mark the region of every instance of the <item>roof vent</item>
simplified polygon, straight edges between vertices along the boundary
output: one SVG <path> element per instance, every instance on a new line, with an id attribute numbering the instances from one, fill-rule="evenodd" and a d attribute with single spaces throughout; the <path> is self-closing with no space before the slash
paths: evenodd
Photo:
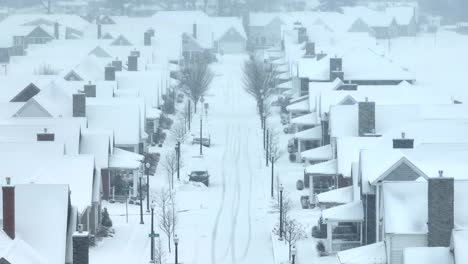
<path id="1" fill-rule="evenodd" d="M 6 180 L 6 184 L 9 185 L 11 184 L 11 177 L 6 177 L 5 180 Z"/>
<path id="2" fill-rule="evenodd" d="M 438 173 L 439 177 L 443 177 L 443 170 L 439 170 Z"/>
<path id="3" fill-rule="evenodd" d="M 401 134 L 401 138 L 404 139 L 405 139 L 405 132 L 402 132 Z"/>

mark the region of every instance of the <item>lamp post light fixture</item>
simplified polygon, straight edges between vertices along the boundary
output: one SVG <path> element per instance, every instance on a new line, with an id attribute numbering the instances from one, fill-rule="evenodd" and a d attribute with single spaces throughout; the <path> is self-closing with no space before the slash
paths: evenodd
<path id="1" fill-rule="evenodd" d="M 283 240 L 283 192 L 284 188 L 282 184 L 281 184 L 279 188 L 280 194 L 280 232 L 280 236 L 279 240 Z"/>
<path id="2" fill-rule="evenodd" d="M 297 251 L 296 247 L 294 245 L 291 250 L 292 264 L 295 264 L 295 259 Z"/>
<path id="3" fill-rule="evenodd" d="M 155 250 L 154 232 L 154 210 L 156 206 L 156 203 L 153 201 L 152 200 L 151 207 L 151 260 L 153 264 L 154 263 L 155 257 L 155 253 L 154 248 Z"/>
<path id="4" fill-rule="evenodd" d="M 142 194 L 142 180 L 143 176 L 141 172 L 139 175 L 139 192 L 140 208 L 140 224 L 144 224 L 143 217 L 143 208 L 142 199 L 143 201 Z"/>
<path id="5" fill-rule="evenodd" d="M 178 249 L 179 239 L 177 235 L 174 235 L 175 252 L 175 264 L 179 264 L 178 261 Z"/>
<path id="6" fill-rule="evenodd" d="M 148 162 L 146 162 L 145 165 L 147 180 L 147 210 L 148 214 L 150 212 L 149 195 L 150 191 L 149 182 L 149 173 L 151 164 Z"/>

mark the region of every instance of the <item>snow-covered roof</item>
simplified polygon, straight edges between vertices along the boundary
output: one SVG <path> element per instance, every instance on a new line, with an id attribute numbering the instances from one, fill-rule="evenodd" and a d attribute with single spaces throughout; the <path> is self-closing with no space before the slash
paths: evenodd
<path id="1" fill-rule="evenodd" d="M 39 142 L 17 141 L 12 141 L 8 140 L 4 141 L 0 137 L 0 152 L 4 152 L 8 153 L 15 152 L 25 152 L 41 154 L 61 156 L 65 154 L 64 151 L 64 144 L 60 142 Z"/>
<path id="2" fill-rule="evenodd" d="M 315 112 L 311 113 L 296 117 L 292 119 L 291 120 L 291 124 L 304 125 L 314 125 L 318 124 L 318 122 L 317 117 Z"/>
<path id="3" fill-rule="evenodd" d="M 294 138 L 296 138 L 302 140 L 321 140 L 322 138 L 322 126 L 315 126 L 315 127 L 298 132 L 294 134 Z"/>
<path id="4" fill-rule="evenodd" d="M 309 104 L 308 100 L 304 100 L 294 103 L 291 104 L 286 107 L 286 111 L 287 110 L 291 112 L 304 112 L 309 111 Z"/>
<path id="5" fill-rule="evenodd" d="M 305 58 L 299 60 L 299 77 L 307 77 L 312 80 L 330 80 L 330 58 L 337 57 L 342 58 L 342 67 L 345 80 L 415 80 L 415 76 L 405 68 L 403 68 L 390 59 L 381 54 L 379 54 L 375 51 L 368 48 L 359 47 L 355 48 L 351 48 L 333 57 L 329 55 L 318 61 Z M 374 69 L 380 69 L 377 71 Z"/>
<path id="6" fill-rule="evenodd" d="M 111 168 L 126 169 L 131 169 L 135 170 L 139 168 L 144 158 L 144 156 L 136 153 L 124 150 L 120 148 L 114 148 L 114 153 L 110 156 L 109 163 L 109 167 Z"/>
<path id="7" fill-rule="evenodd" d="M 452 245 L 454 252 L 455 259 L 455 263 L 466 263 L 468 260 L 468 251 L 466 250 L 468 247 L 468 230 L 464 229 L 466 230 L 454 230 L 452 233 L 452 237 L 453 241 Z"/>
<path id="8" fill-rule="evenodd" d="M 144 115 L 140 108 L 140 103 L 130 100 L 120 100 L 120 98 L 112 98 L 112 100 L 91 100 L 88 97 L 86 111 L 88 122 L 88 127 L 94 129 L 106 129 L 114 131 L 115 143 L 120 145 L 123 144 L 127 144 L 134 145 L 139 143 L 141 138 L 143 138 L 142 134 L 143 130 L 141 126 L 144 124 Z"/>
<path id="9" fill-rule="evenodd" d="M 81 130 L 80 150 L 80 154 L 89 154 L 94 155 L 96 168 L 100 169 L 103 168 L 108 168 L 109 164 L 109 157 L 112 151 L 113 147 L 113 131 L 111 130 L 87 129 Z"/>
<path id="10" fill-rule="evenodd" d="M 427 198 L 427 182 L 384 182 L 383 185 L 382 192 L 384 205 L 383 204 L 385 219 L 384 217 L 385 233 L 410 234 L 427 234 L 427 217 L 428 213 Z"/>
<path id="11" fill-rule="evenodd" d="M 353 186 L 347 186 L 349 187 L 344 187 L 336 189 L 321 193 L 317 195 L 317 201 L 320 203 L 334 203 L 345 204 L 349 203 L 353 201 Z"/>
<path id="12" fill-rule="evenodd" d="M 0 138 L 4 141 L 13 141 L 36 142 L 38 133 L 43 133 L 45 128 L 50 133 L 54 133 L 55 137 L 54 141 L 65 145 L 65 153 L 71 155 L 75 155 L 79 154 L 79 149 L 80 129 L 86 127 L 86 118 L 12 118 L 0 120 Z"/>
<path id="13" fill-rule="evenodd" d="M 337 169 L 338 173 L 344 176 L 351 176 L 351 167 L 353 162 L 359 162 L 359 154 L 361 149 L 366 149 L 375 145 L 376 145 L 380 138 L 374 137 L 338 137 L 336 142 L 337 146 Z"/>
<path id="14" fill-rule="evenodd" d="M 444 247 L 410 247 L 404 249 L 403 254 L 403 263 L 413 263 L 436 264 L 454 264 L 454 260 L 453 255 L 450 251 L 450 248 Z"/>
<path id="15" fill-rule="evenodd" d="M 309 160 L 314 161 L 314 160 L 319 161 L 327 161 L 332 159 L 333 155 L 332 148 L 330 144 L 308 150 L 301 152 L 301 158 L 305 160 Z"/>
<path id="16" fill-rule="evenodd" d="M 352 202 L 345 204 L 326 209 L 322 211 L 322 217 L 325 223 L 332 222 L 345 222 L 364 221 L 364 210 L 363 206 L 362 201 L 358 201 Z"/>
<path id="17" fill-rule="evenodd" d="M 323 174 L 336 175 L 337 173 L 337 162 L 336 158 L 331 160 L 307 166 L 305 169 L 305 173 L 310 174 Z"/>
<path id="18" fill-rule="evenodd" d="M 338 252 L 337 256 L 341 264 L 386 264 L 387 262 L 386 249 L 385 242 L 378 242 L 372 244 Z"/>
<path id="19" fill-rule="evenodd" d="M 59 184 L 17 184 L 15 187 L 15 230 L 19 238 L 23 240 L 29 245 L 50 264 L 63 264 L 65 261 L 67 224 L 68 210 L 68 201 L 69 189 L 67 185 Z M 28 252 L 24 252 L 25 261 L 30 257 L 36 259 L 39 257 L 32 255 L 27 256 Z M 41 262 L 20 262 L 21 258 L 17 257 L 19 262 L 11 262 L 14 263 L 39 263 Z"/>

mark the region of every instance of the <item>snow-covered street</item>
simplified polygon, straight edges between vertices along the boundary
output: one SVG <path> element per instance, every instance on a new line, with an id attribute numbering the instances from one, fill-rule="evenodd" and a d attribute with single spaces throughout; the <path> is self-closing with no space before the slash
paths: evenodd
<path id="1" fill-rule="evenodd" d="M 210 187 L 204 187 L 182 182 L 177 185 L 177 206 L 179 213 L 179 221 L 176 232 L 179 238 L 179 262 L 187 264 L 218 263 L 274 263 L 271 241 L 271 230 L 274 223 L 269 194 L 269 169 L 265 168 L 260 124 L 254 101 L 244 90 L 242 82 L 242 65 L 247 56 L 241 55 L 227 55 L 222 57 L 212 67 L 215 77 L 206 98 L 209 107 L 208 116 L 203 115 L 204 130 L 211 135 L 212 147 L 203 149 L 205 160 L 210 160 L 207 165 L 210 175 Z M 149 215 L 145 215 L 145 226 L 139 225 L 139 206 L 130 205 L 130 224 L 125 224 L 125 204 L 110 205 L 110 212 L 121 212 L 112 216 L 116 223 L 116 237 L 105 241 L 92 251 L 91 263 L 99 263 L 108 256 L 113 255 L 116 263 L 126 263 L 126 256 L 140 261 L 137 263 L 146 263 L 149 259 L 149 242 L 148 233 L 150 221 Z M 184 144 L 181 149 L 186 167 L 190 167 L 191 155 L 198 153 L 198 145 Z M 192 133 L 197 134 L 199 127 L 199 116 L 195 116 L 192 123 Z M 166 258 L 169 264 L 174 261 L 174 255 L 166 252 Z M 161 184 L 161 179 L 152 179 L 152 183 Z M 164 177 L 162 172 L 158 170 L 157 177 Z M 163 246 L 167 252 L 167 244 L 163 242 Z M 181 172 L 187 172 L 188 168 L 184 168 Z M 165 241 L 164 234 L 160 238 Z M 154 193 L 158 188 L 152 188 Z"/>

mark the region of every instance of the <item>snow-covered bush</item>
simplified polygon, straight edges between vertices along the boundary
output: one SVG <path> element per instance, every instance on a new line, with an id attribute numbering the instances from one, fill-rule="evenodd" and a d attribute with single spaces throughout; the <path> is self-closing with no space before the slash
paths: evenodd
<path id="1" fill-rule="evenodd" d="M 325 246 L 323 242 L 322 241 L 318 241 L 316 245 L 316 249 L 319 254 L 319 256 L 326 256 L 327 254 Z"/>

